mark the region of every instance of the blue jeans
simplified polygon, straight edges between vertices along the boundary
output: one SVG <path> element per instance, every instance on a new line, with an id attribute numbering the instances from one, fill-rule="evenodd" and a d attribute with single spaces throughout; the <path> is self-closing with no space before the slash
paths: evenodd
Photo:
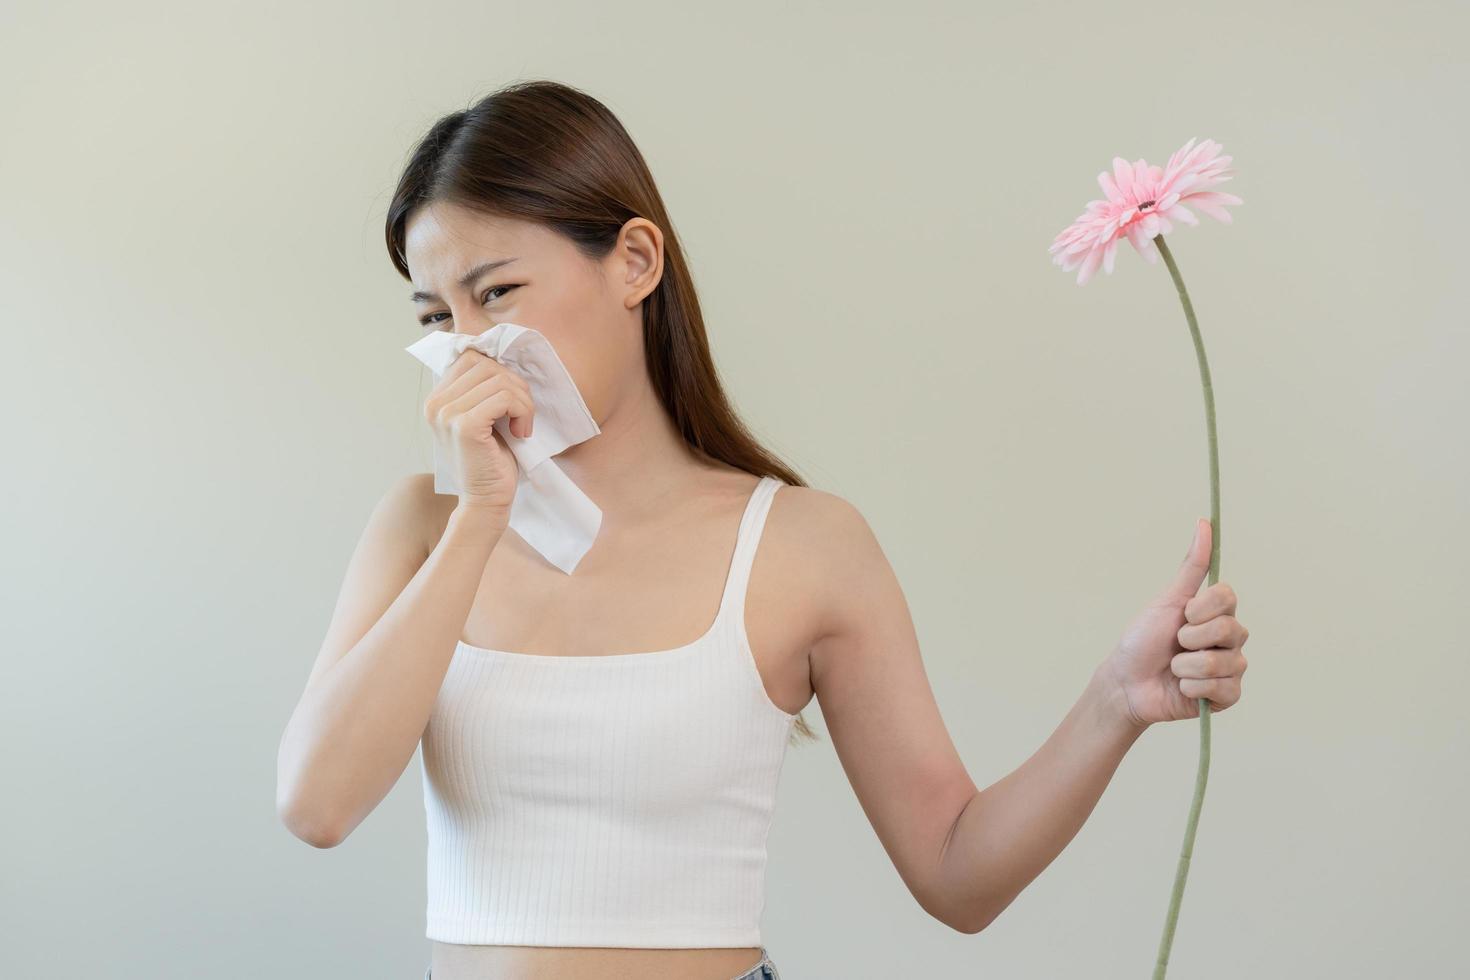
<path id="1" fill-rule="evenodd" d="M 761 946 L 761 960 L 749 970 L 730 980 L 780 980 L 780 975 L 766 948 Z M 432 968 L 428 967 L 424 975 L 424 980 L 432 980 Z"/>

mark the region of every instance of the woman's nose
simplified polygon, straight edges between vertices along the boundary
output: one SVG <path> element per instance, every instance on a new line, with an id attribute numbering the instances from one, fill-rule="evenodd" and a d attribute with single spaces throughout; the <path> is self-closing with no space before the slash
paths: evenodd
<path id="1" fill-rule="evenodd" d="M 476 336 L 490 329 L 496 321 L 481 314 L 477 316 L 463 318 L 456 316 L 454 323 L 454 333 L 472 335 Z"/>

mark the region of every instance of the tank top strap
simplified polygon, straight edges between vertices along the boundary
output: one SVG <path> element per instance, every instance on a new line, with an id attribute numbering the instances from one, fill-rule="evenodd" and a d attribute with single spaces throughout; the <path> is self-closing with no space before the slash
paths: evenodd
<path id="1" fill-rule="evenodd" d="M 780 479 L 764 475 L 754 489 L 744 511 L 737 535 L 737 541 L 728 573 L 719 615 L 724 617 L 730 614 L 743 614 L 744 601 L 755 554 L 775 492 L 784 484 Z"/>

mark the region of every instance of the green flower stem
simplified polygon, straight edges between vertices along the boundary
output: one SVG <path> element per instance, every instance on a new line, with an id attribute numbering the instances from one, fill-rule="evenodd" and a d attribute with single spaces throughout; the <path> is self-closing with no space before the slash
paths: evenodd
<path id="1" fill-rule="evenodd" d="M 1153 239 L 1168 268 L 1180 297 L 1196 351 L 1204 396 L 1208 443 L 1211 502 L 1212 543 L 1207 582 L 1211 586 L 1218 582 L 1220 547 L 1220 520 L 1218 452 L 1213 391 L 1207 358 L 1192 304 L 1178 269 L 1162 235 Z M 1187 877 L 1208 775 L 1210 752 L 1210 710 L 1207 698 L 1199 698 L 1200 754 L 1194 794 L 1172 892 L 1164 932 L 1160 943 L 1153 979 L 1162 980 L 1165 974 L 1184 888 Z"/>

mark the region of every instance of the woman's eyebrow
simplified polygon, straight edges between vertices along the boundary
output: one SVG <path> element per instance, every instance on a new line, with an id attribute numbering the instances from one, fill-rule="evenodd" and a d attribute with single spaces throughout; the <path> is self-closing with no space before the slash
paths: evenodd
<path id="1" fill-rule="evenodd" d="M 517 256 L 505 259 L 482 262 L 471 269 L 459 278 L 458 285 L 466 289 L 476 280 L 489 272 L 518 260 Z M 424 301 L 441 301 L 441 297 L 430 291 L 415 291 L 410 296 L 411 302 L 416 303 Z"/>

